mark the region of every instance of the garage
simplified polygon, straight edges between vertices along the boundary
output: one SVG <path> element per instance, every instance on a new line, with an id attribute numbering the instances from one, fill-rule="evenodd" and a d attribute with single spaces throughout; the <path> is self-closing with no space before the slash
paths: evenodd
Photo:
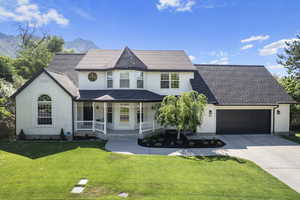
<path id="1" fill-rule="evenodd" d="M 270 133 L 271 123 L 271 110 L 217 110 L 216 129 L 217 134 L 268 134 Z"/>

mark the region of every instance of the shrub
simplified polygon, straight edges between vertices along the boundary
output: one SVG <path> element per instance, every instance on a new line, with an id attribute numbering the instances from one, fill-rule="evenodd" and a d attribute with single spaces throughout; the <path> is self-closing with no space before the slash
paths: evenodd
<path id="1" fill-rule="evenodd" d="M 26 136 L 22 128 L 18 136 L 18 138 L 21 140 L 26 140 Z"/>
<path id="2" fill-rule="evenodd" d="M 65 136 L 63 128 L 61 128 L 60 135 L 61 140 L 66 140 L 66 136 Z"/>

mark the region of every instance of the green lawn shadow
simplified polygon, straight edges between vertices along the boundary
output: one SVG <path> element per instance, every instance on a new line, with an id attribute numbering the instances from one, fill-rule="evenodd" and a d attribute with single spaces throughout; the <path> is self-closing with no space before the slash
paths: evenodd
<path id="1" fill-rule="evenodd" d="M 7 152 L 16 154 L 27 157 L 32 159 L 36 159 L 47 156 L 55 154 L 72 150 L 78 148 L 93 148 L 104 149 L 105 142 L 101 141 L 77 141 L 75 142 L 59 141 L 15 141 L 13 142 L 0 142 L 0 150 Z"/>
<path id="2" fill-rule="evenodd" d="M 223 156 L 219 155 L 220 156 L 180 156 L 181 158 L 195 161 L 205 161 L 209 162 L 220 161 L 232 161 L 236 162 L 240 164 L 244 164 L 247 162 L 244 160 L 239 158 L 227 156 Z"/>

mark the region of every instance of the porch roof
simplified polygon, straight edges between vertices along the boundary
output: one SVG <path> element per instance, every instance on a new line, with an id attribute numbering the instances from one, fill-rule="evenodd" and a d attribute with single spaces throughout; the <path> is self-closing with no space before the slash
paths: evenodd
<path id="1" fill-rule="evenodd" d="M 80 101 L 93 101 L 112 102 L 157 102 L 162 101 L 162 100 L 164 96 L 155 93 L 147 90 L 127 89 L 113 89 L 111 90 L 79 90 L 79 92 L 80 96 L 75 100 Z"/>

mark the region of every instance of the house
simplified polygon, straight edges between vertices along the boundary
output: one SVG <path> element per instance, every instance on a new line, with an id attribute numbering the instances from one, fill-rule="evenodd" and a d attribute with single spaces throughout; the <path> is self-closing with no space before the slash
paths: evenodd
<path id="1" fill-rule="evenodd" d="M 111 134 L 143 134 L 161 127 L 154 119 L 156 104 L 162 101 L 163 97 L 167 95 L 179 95 L 183 92 L 194 90 L 207 96 L 208 100 L 201 127 L 198 127 L 197 132 L 214 135 L 219 134 L 289 134 L 290 105 L 295 102 L 276 81 L 264 66 L 236 65 L 223 65 L 193 64 L 184 51 L 178 50 L 132 50 L 126 47 L 121 50 L 109 50 L 95 49 L 83 54 L 57 54 L 48 68 L 41 71 L 20 88 L 13 96 L 16 102 L 16 134 L 18 135 L 22 128 L 27 137 L 38 138 L 48 138 L 59 137 L 60 131 L 63 127 L 65 132 L 73 135 L 88 134 L 94 134 L 99 137 L 105 137 Z"/>

